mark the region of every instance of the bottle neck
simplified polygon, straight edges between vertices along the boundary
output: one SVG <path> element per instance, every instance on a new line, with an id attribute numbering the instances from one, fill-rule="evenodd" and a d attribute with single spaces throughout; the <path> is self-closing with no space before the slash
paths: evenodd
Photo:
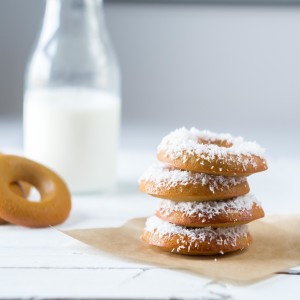
<path id="1" fill-rule="evenodd" d="M 32 57 L 28 74 L 28 82 L 36 86 L 82 86 L 95 88 L 99 88 L 104 91 L 119 91 L 119 72 L 118 67 L 105 25 L 101 0 L 47 0 L 47 2 L 42 29 Z"/>
<path id="2" fill-rule="evenodd" d="M 97 10 L 102 7 L 102 0 L 47 0 L 46 5 L 45 15 L 45 19 L 49 17 L 51 20 L 55 15 L 59 15 L 60 13 L 66 17 L 73 17 L 74 15 L 78 15 L 82 16 L 85 15 L 89 15 Z"/>
<path id="3" fill-rule="evenodd" d="M 102 18 L 102 0 L 47 0 L 46 5 L 42 33 L 47 41 L 49 36 L 54 35 L 59 27 L 59 33 L 65 35 L 74 35 L 79 36 L 89 31 L 89 35 L 99 34 L 99 30 L 101 27 L 98 23 L 103 23 Z M 44 39 L 41 36 L 41 41 Z"/>

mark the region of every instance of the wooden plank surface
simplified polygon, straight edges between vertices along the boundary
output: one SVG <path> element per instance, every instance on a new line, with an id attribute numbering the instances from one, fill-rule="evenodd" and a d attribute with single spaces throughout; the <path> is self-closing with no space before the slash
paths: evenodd
<path id="1" fill-rule="evenodd" d="M 106 254 L 73 239 L 52 228 L 42 229 L 30 229 L 9 225 L 0 227 L 0 298 L 89 298 L 97 299 L 106 298 L 118 298 L 131 299 L 135 298 L 152 299 L 247 299 L 262 299 L 270 295 L 275 299 L 280 299 L 284 293 L 280 291 L 288 289 L 292 295 L 300 294 L 300 276 L 288 275 L 277 275 L 272 278 L 251 286 L 237 287 L 228 284 L 218 283 L 189 273 L 181 270 L 168 270 L 123 260 Z M 59 227 L 61 229 L 118 226 L 130 218 L 149 214 L 154 210 L 155 202 L 135 192 L 135 194 L 119 196 L 115 195 L 89 196 L 74 197 L 73 201 L 74 205 L 70 219 L 63 225 Z M 300 267 L 294 269 L 300 271 Z"/>

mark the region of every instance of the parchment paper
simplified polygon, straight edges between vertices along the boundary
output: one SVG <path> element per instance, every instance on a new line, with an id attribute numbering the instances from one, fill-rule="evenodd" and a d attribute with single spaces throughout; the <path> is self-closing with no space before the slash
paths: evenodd
<path id="1" fill-rule="evenodd" d="M 175 254 L 167 253 L 153 246 L 149 246 L 140 240 L 140 236 L 143 230 L 146 218 L 132 219 L 120 228 L 102 228 L 64 231 L 64 233 L 82 242 L 114 255 L 139 262 L 148 263 L 162 267 L 188 270 L 201 275 L 216 279 L 239 283 L 251 283 L 268 277 L 275 273 L 300 264 L 300 215 L 277 215 L 267 217 L 262 220 L 256 221 L 249 224 L 250 230 L 254 240 L 253 244 L 245 251 L 240 251 L 235 254 L 219 255 L 208 257 L 193 257 Z"/>

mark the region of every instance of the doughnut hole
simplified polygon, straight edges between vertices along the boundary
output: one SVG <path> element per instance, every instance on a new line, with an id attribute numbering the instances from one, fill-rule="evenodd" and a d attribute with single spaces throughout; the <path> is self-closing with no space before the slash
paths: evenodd
<path id="1" fill-rule="evenodd" d="M 39 192 L 34 186 L 27 182 L 23 181 L 19 181 L 17 182 L 11 183 L 10 186 L 11 190 L 18 195 L 23 197 L 29 201 L 35 202 L 39 202 L 41 200 L 41 196 Z"/>
<path id="2" fill-rule="evenodd" d="M 26 198 L 28 201 L 37 202 L 41 201 L 41 196 L 38 190 L 33 186 L 31 186 L 30 191 Z"/>
<path id="3" fill-rule="evenodd" d="M 212 140 L 198 139 L 198 142 L 201 144 L 211 145 L 209 144 L 215 145 L 221 147 L 229 148 L 233 146 L 233 144 L 226 140 L 223 140 L 217 139 L 213 141 Z"/>

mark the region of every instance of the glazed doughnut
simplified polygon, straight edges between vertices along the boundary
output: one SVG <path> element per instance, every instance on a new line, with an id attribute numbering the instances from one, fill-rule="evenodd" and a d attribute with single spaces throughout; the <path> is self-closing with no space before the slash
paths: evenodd
<path id="1" fill-rule="evenodd" d="M 61 223 L 68 217 L 71 207 L 71 201 L 68 189 L 62 179 L 52 171 L 41 165 L 28 159 L 11 155 L 0 155 L 0 171 L 1 175 L 0 186 L 0 217 L 11 223 L 31 227 L 45 227 L 51 225 L 56 225 Z M 41 202 L 36 202 L 29 201 L 23 197 L 13 192 L 10 187 L 11 184 L 20 181 L 27 182 L 35 187 L 39 192 L 41 196 Z"/>
<path id="2" fill-rule="evenodd" d="M 145 242 L 151 245 L 160 247 L 163 250 L 179 254 L 196 255 L 207 255 L 222 254 L 239 250 L 243 250 L 251 244 L 252 238 L 246 225 L 234 226 L 236 227 L 218 228 L 214 229 L 210 227 L 196 228 L 188 228 L 172 224 L 162 220 L 155 216 L 148 218 L 143 234 L 141 238 Z"/>
<path id="3" fill-rule="evenodd" d="M 175 201 L 199 201 L 222 200 L 227 199 L 246 194 L 249 192 L 249 186 L 246 177 L 227 177 L 214 175 L 210 175 L 202 173 L 196 173 L 177 169 L 167 164 L 160 163 L 149 168 L 139 180 L 140 190 L 153 196 L 165 199 L 169 199 Z"/>
<path id="4" fill-rule="evenodd" d="M 189 202 L 176 202 L 168 200 L 162 200 L 156 212 L 156 216 L 170 223 L 188 227 L 201 227 L 210 226 L 215 228 L 220 227 L 228 227 L 245 224 L 260 218 L 264 217 L 264 212 L 259 202 L 258 202 L 253 194 L 247 194 L 247 195 L 224 201 Z"/>
<path id="5" fill-rule="evenodd" d="M 227 176 L 247 176 L 257 172 L 263 171 L 267 169 L 267 164 L 264 155 L 264 149 L 254 142 L 246 142 L 240 137 L 235 138 L 228 134 L 216 134 L 209 131 L 200 131 L 194 128 L 189 129 L 181 128 L 172 132 L 164 138 L 158 148 L 157 156 L 160 161 L 168 163 L 177 168 L 201 173 L 216 174 Z"/>

